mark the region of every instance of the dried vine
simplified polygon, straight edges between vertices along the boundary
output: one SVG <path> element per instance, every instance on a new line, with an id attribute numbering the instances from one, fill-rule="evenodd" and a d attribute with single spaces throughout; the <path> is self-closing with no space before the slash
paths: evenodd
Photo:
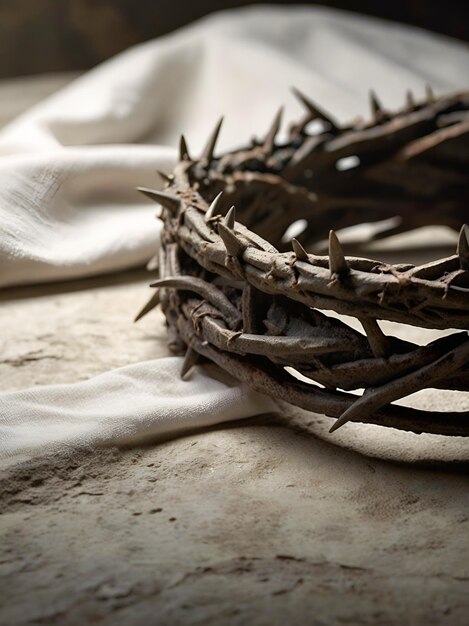
<path id="1" fill-rule="evenodd" d="M 462 223 L 467 220 L 469 201 L 469 92 L 436 99 L 429 90 L 425 100 L 417 103 L 409 93 L 405 108 L 391 115 L 371 93 L 372 120 L 342 127 L 301 93 L 296 92 L 306 109 L 303 119 L 290 127 L 287 142 L 277 141 L 282 111 L 277 114 L 264 140 L 217 158 L 214 153 L 221 122 L 216 127 L 199 159 L 192 158 L 182 136 L 179 163 L 171 175 L 161 174 L 166 183 L 165 191 L 140 190 L 163 207 L 164 228 L 159 256 L 159 279 L 151 286 L 158 289 L 136 319 L 161 303 L 167 321 L 171 350 L 185 354 L 182 376 L 203 356 L 253 388 L 309 410 L 337 418 L 330 431 L 352 420 L 412 431 L 461 436 L 469 436 L 469 412 L 422 411 L 392 403 L 427 386 L 469 392 L 469 314 L 469 230 Z M 363 222 L 376 222 L 375 239 L 430 224 L 441 224 L 460 231 L 458 250 L 450 257 L 417 266 L 406 264 L 390 265 L 375 260 L 345 256 L 335 230 Z M 382 333 L 377 320 L 388 320 L 432 329 L 457 329 L 461 330 L 423 347 Z M 358 332 L 345 323 L 322 312 L 329 310 L 357 317 L 365 333 Z M 285 232 L 292 222 L 302 219 L 308 222 L 300 238 L 285 243 Z M 330 229 L 328 255 L 309 254 L 305 248 L 323 239 Z M 286 368 L 292 368 L 320 385 L 312 385 L 293 377 Z M 360 397 L 346 392 L 364 387 Z"/>

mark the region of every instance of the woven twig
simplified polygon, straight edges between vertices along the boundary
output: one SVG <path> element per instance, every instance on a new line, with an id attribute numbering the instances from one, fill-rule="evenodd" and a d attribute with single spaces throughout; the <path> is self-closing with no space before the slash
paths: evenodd
<path id="1" fill-rule="evenodd" d="M 405 109 L 393 114 L 384 110 L 372 93 L 372 120 L 343 127 L 297 91 L 307 111 L 302 121 L 291 126 L 286 143 L 276 141 L 282 114 L 278 112 L 264 140 L 216 158 L 214 152 L 221 123 L 217 125 L 199 159 L 192 158 L 182 137 L 179 162 L 172 175 L 164 175 L 166 191 L 140 190 L 161 205 L 164 224 L 159 261 L 159 279 L 151 286 L 158 289 L 138 318 L 160 303 L 166 317 L 171 349 L 177 353 L 186 352 L 182 373 L 183 377 L 202 355 L 255 389 L 305 408 L 337 418 L 331 431 L 349 421 L 367 422 L 411 431 L 469 436 L 469 412 L 444 412 L 417 410 L 392 403 L 427 386 L 469 392 L 469 338 L 467 332 L 457 332 L 423 347 L 382 333 L 377 320 L 388 320 L 433 329 L 469 330 L 469 231 L 462 223 L 467 220 L 469 195 L 469 93 L 435 99 L 429 90 L 425 102 L 416 103 L 410 94 Z M 417 266 L 406 264 L 391 265 L 370 259 L 345 256 L 335 230 L 363 222 L 377 222 L 374 238 L 394 234 L 430 224 L 441 224 L 460 231 L 458 249 L 453 256 Z M 293 239 L 288 250 L 283 235 L 292 222 L 303 218 L 308 223 L 299 240 Z M 328 310 L 358 318 L 364 333 L 322 312 Z M 309 254 L 304 248 L 322 240 L 330 231 L 327 255 Z M 290 367 L 320 385 L 312 385 L 293 377 Z M 316 135 L 307 130 L 313 120 L 322 126 Z M 346 393 L 364 387 L 362 397 Z"/>

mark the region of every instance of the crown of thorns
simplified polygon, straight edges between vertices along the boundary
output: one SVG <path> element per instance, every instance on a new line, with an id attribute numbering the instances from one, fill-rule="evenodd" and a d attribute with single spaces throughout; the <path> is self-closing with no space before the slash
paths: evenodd
<path id="1" fill-rule="evenodd" d="M 454 332 L 423 347 L 383 333 L 377 320 L 387 320 L 432 329 L 469 329 L 469 232 L 466 225 L 469 200 L 469 92 L 436 99 L 428 88 L 425 99 L 416 103 L 409 92 L 405 107 L 391 115 L 371 92 L 372 119 L 343 126 L 295 89 L 307 112 L 299 122 L 290 126 L 286 142 L 277 142 L 282 110 L 277 114 L 264 140 L 216 158 L 214 152 L 221 125 L 219 121 L 199 159 L 191 158 L 183 136 L 180 143 L 180 161 L 171 175 L 160 173 L 166 184 L 165 191 L 139 189 L 162 206 L 163 230 L 158 258 L 159 278 L 151 286 L 158 289 L 138 316 L 137 320 L 160 303 L 166 318 L 171 350 L 185 356 L 181 377 L 201 358 L 208 359 L 254 389 L 306 409 L 336 418 L 331 432 L 349 421 L 370 423 L 420 433 L 469 436 L 469 412 L 429 412 L 392 403 L 425 387 L 469 391 L 469 338 L 467 332 Z M 456 255 L 420 265 L 390 264 L 366 258 L 345 256 L 335 230 L 367 222 L 378 223 L 373 235 L 375 239 L 435 223 L 460 231 Z M 359 319 L 363 333 L 323 311 L 333 311 Z M 305 248 L 328 236 L 328 255 L 309 254 Z M 289 226 L 301 219 L 307 225 L 299 238 L 285 241 Z M 363 388 L 361 397 L 347 392 Z M 300 373 L 314 384 L 301 380 Z"/>

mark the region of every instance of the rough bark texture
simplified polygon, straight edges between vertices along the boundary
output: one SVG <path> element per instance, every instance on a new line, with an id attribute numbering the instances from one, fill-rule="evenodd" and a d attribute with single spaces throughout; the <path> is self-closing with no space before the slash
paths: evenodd
<path id="1" fill-rule="evenodd" d="M 469 195 L 469 93 L 455 94 L 436 100 L 429 91 L 425 102 L 415 103 L 410 92 L 404 109 L 393 114 L 382 109 L 375 94 L 371 94 L 372 120 L 342 127 L 302 94 L 295 92 L 307 108 L 304 118 L 290 127 L 288 140 L 282 144 L 275 141 L 281 122 L 281 110 L 264 138 L 243 149 L 215 158 L 214 153 L 221 122 L 215 128 L 198 160 L 191 157 L 185 140 L 181 137 L 180 162 L 171 176 L 165 175 L 166 191 L 140 190 L 163 207 L 164 230 L 159 263 L 160 278 L 152 285 L 159 290 L 142 312 L 141 316 L 160 302 L 167 319 L 171 348 L 178 353 L 188 350 L 182 374 L 187 372 L 201 354 L 251 386 L 303 408 L 338 418 L 332 431 L 349 421 L 363 421 L 416 432 L 468 436 L 469 413 L 425 411 L 398 406 L 391 403 L 428 386 L 469 392 L 469 340 L 467 332 L 459 332 L 423 347 L 382 333 L 377 320 L 387 320 L 431 329 L 469 329 L 469 249 L 467 220 Z M 443 225 L 461 232 L 455 255 L 418 266 L 407 264 L 390 265 L 377 260 L 345 256 L 335 230 L 369 222 L 374 224 L 373 238 L 397 234 L 428 225 Z M 323 313 L 322 309 L 353 316 L 361 322 L 364 334 Z M 308 254 L 303 246 L 317 245 L 329 233 L 328 255 Z M 307 220 L 301 237 L 288 241 L 287 230 L 297 220 Z M 286 366 L 322 385 L 323 389 L 296 379 Z M 361 398 L 346 392 L 365 387 Z"/>

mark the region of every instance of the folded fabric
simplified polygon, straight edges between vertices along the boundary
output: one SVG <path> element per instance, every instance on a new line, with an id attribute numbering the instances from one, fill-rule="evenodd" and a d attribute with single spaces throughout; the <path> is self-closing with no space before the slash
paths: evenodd
<path id="1" fill-rule="evenodd" d="M 300 106 L 289 93 L 289 87 L 295 84 L 343 122 L 368 111 L 368 89 L 373 88 L 389 108 L 402 107 L 406 89 L 412 89 L 421 97 L 427 82 L 439 93 L 468 86 L 469 50 L 464 44 L 404 26 L 326 9 L 301 7 L 258 7 L 218 13 L 168 36 L 136 46 L 91 71 L 16 120 L 0 133 L 0 286 L 55 280 L 118 270 L 143 263 L 154 253 L 160 227 L 154 218 L 155 206 L 135 191 L 135 186 L 159 186 L 155 169 L 170 170 L 174 164 L 179 133 L 185 132 L 192 150 L 197 153 L 220 114 L 226 117 L 219 148 L 232 148 L 266 129 L 279 106 L 285 103 L 287 119 L 299 114 Z"/>
<path id="2" fill-rule="evenodd" d="M 274 410 L 276 405 L 268 398 L 224 377 L 222 382 L 200 367 L 194 368 L 186 380 L 181 380 L 179 374 L 182 363 L 181 357 L 168 357 L 131 365 L 110 371 L 80 383 L 45 386 L 1 395 L 0 450 L 6 456 L 42 449 L 50 452 L 57 445 L 133 444 L 146 442 L 159 436 L 193 428 L 207 427 L 222 421 L 231 421 Z"/>
<path id="3" fill-rule="evenodd" d="M 464 44 L 411 28 L 325 9 L 302 7 L 257 7 L 217 14 L 168 36 L 135 47 L 96 68 L 13 122 L 0 133 L 0 287 L 80 277 L 144 264 L 156 251 L 160 224 L 155 218 L 155 205 L 134 191 L 137 185 L 158 187 L 155 169 L 170 170 L 176 161 L 175 145 L 181 131 L 188 137 L 190 149 L 196 155 L 220 114 L 226 118 L 219 149 L 232 148 L 267 129 L 280 104 L 285 104 L 287 119 L 300 115 L 300 106 L 287 91 L 294 84 L 342 121 L 368 114 L 368 89 L 373 88 L 390 110 L 402 107 L 406 89 L 413 89 L 419 98 L 428 82 L 438 93 L 468 87 L 469 50 Z M 44 449 L 51 445 L 133 442 L 156 435 L 249 416 L 271 409 L 272 402 L 238 385 L 226 385 L 197 370 L 189 383 L 178 380 L 180 360 L 176 357 L 126 367 L 75 385 L 51 386 L 0 395 L 0 454 L 11 455 L 23 450 Z"/>

